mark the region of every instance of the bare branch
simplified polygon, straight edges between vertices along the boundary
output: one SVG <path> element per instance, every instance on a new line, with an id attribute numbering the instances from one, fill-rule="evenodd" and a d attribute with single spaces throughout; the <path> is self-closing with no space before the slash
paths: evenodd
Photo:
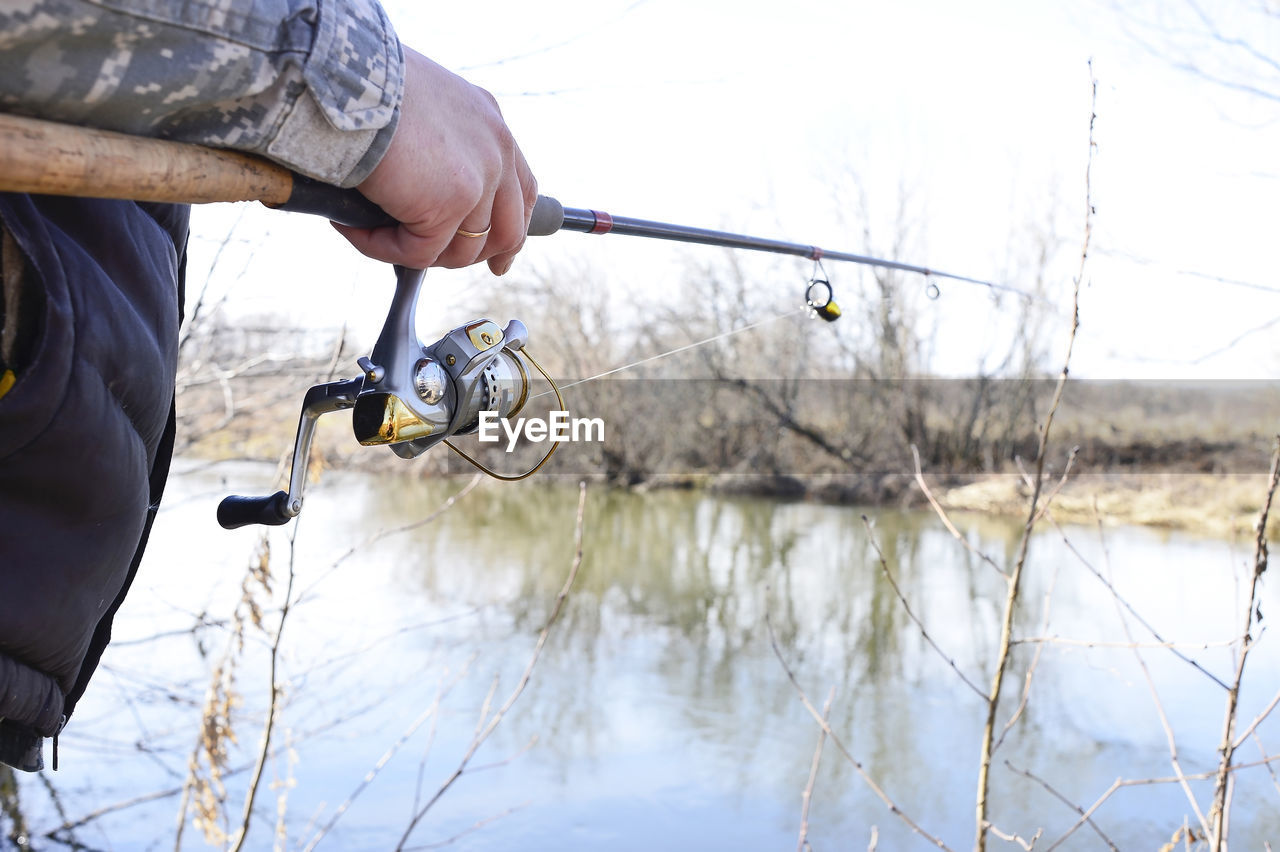
<path id="1" fill-rule="evenodd" d="M 1278 692 L 1271 701 L 1255 718 L 1249 725 L 1236 739 L 1232 746 L 1233 749 L 1238 749 L 1248 737 L 1250 737 L 1262 723 L 1267 718 L 1280 702 L 1280 692 Z"/>
<path id="2" fill-rule="evenodd" d="M 1280 436 L 1277 436 L 1276 447 L 1273 453 L 1268 489 L 1257 525 L 1253 569 L 1251 573 L 1249 593 L 1244 610 L 1244 622 L 1241 637 L 1241 647 L 1233 680 L 1228 690 L 1221 741 L 1219 746 L 1220 762 L 1214 785 L 1213 804 L 1210 811 L 1213 832 L 1210 836 L 1210 844 L 1214 852 L 1225 850 L 1229 823 L 1231 795 L 1233 785 L 1230 770 L 1236 745 L 1234 732 L 1238 711 L 1239 694 L 1245 667 L 1253 642 L 1252 634 L 1254 623 L 1259 581 L 1268 566 L 1267 522 L 1274 495 L 1280 482 Z"/>
<path id="3" fill-rule="evenodd" d="M 990 768 L 995 742 L 995 725 L 1004 679 L 1009 664 L 1013 622 L 1032 533 L 1041 514 L 1040 499 L 1049 439 L 1055 415 L 1062 402 L 1079 324 L 1079 298 L 1088 258 L 1094 210 L 1091 193 L 1091 174 L 1096 143 L 1094 137 L 1097 85 L 1090 61 L 1091 101 L 1088 141 L 1088 154 L 1085 173 L 1085 208 L 1083 236 L 1079 267 L 1073 283 L 1073 310 L 1064 359 L 1053 397 L 1041 428 L 1035 463 L 1035 475 L 1027 516 L 1013 569 L 1009 576 L 995 669 L 988 701 L 988 710 L 983 732 L 977 794 L 975 828 L 975 850 L 986 852 L 987 818 Z"/>
<path id="4" fill-rule="evenodd" d="M 1048 518 L 1063 540 L 1065 544 L 1078 561 L 1104 585 L 1117 603 L 1125 609 L 1158 643 L 1157 647 L 1166 648 L 1173 654 L 1225 690 L 1229 688 L 1226 683 L 1194 660 L 1179 651 L 1175 643 L 1166 639 L 1121 595 L 1112 582 L 1097 569 L 1079 550 L 1067 535 L 1065 531 L 1050 512 Z M 1130 635 L 1125 647 L 1136 648 L 1144 647 L 1143 643 L 1135 643 Z"/>
<path id="5" fill-rule="evenodd" d="M 1023 689 L 1018 706 L 1007 722 L 994 746 L 993 751 L 998 750 L 1009 732 L 1014 726 L 1025 710 L 1029 701 L 1032 683 L 1044 648 L 1044 644 L 1038 644 L 1025 676 Z M 1041 632 L 1047 632 L 1050 619 L 1051 605 L 1058 576 L 1058 569 L 1055 565 L 1049 587 L 1044 596 L 1042 625 Z"/>
<path id="6" fill-rule="evenodd" d="M 1140 650 L 1136 646 L 1133 651 L 1151 695 L 1165 735 L 1171 763 L 1181 787 L 1206 836 L 1209 834 L 1208 824 L 1196 798 L 1188 783 L 1188 777 L 1181 767 L 1176 738 L 1153 678 Z M 1122 608 L 1121 599 L 1114 595 L 1113 600 L 1123 629 L 1128 640 L 1133 643 L 1132 631 Z M 1103 541 L 1103 554 L 1110 574 L 1110 564 L 1108 551 Z M 1100 515 L 1096 520 L 1099 538 L 1104 538 Z"/>
<path id="7" fill-rule="evenodd" d="M 346 560 L 382 539 L 414 530 L 433 522 L 464 498 L 479 485 L 484 475 L 476 472 L 463 488 L 448 498 L 439 506 L 418 520 L 390 529 L 377 531 L 339 556 L 331 565 L 328 570 L 321 574 L 298 595 L 298 602 L 307 598 L 313 590 L 339 568 Z"/>
<path id="8" fill-rule="evenodd" d="M 529 805 L 526 803 L 509 808 L 501 812 L 477 821 L 466 829 L 444 840 L 437 842 L 420 846 L 408 847 L 404 852 L 417 852 L 423 850 L 436 849 L 451 845 L 472 833 L 496 821 L 512 814 Z"/>
<path id="9" fill-rule="evenodd" d="M 1011 640 L 1013 645 L 1030 644 L 1044 644 L 1070 646 L 1097 649 L 1115 648 L 1124 649 L 1142 648 L 1147 649 L 1171 649 L 1179 647 L 1189 647 L 1203 649 L 1235 645 L 1238 640 L 1225 640 L 1217 642 L 1180 643 L 1168 642 L 1120 642 L 1071 638 L 1056 636 L 1037 636 Z"/>
<path id="10" fill-rule="evenodd" d="M 925 640 L 948 664 L 966 686 L 985 702 L 987 695 L 962 672 L 954 659 L 946 654 L 930 635 L 918 616 L 913 611 L 897 583 L 875 538 L 874 530 L 868 517 L 864 514 L 861 518 L 868 531 L 869 541 L 876 553 L 884 576 L 909 617 L 919 630 Z"/>
<path id="11" fill-rule="evenodd" d="M 990 556 L 976 549 L 956 527 L 950 519 L 946 512 L 934 495 L 924 479 L 918 448 L 913 444 L 911 448 L 914 461 L 914 471 L 915 481 L 941 521 L 954 538 L 972 554 L 987 564 L 1007 579 L 1008 575 Z"/>
<path id="12" fill-rule="evenodd" d="M 434 699 L 422 713 L 410 724 L 396 741 L 384 753 L 324 825 L 320 827 L 304 848 L 304 852 L 311 852 L 325 836 L 329 833 L 358 797 L 407 741 L 426 721 L 435 717 L 443 700 L 466 675 L 470 667 L 470 660 L 448 684 L 440 682 Z"/>
<path id="13" fill-rule="evenodd" d="M 995 825 L 988 823 L 987 830 L 1006 842 L 1015 843 L 1028 852 L 1032 852 L 1036 843 L 1039 839 L 1043 832 L 1042 828 L 1037 830 L 1030 840 L 1025 839 L 1015 833 L 1007 833 L 1002 831 Z"/>
<path id="14" fill-rule="evenodd" d="M 1118 850 L 1115 844 L 1092 819 L 1087 817 L 1083 809 L 1073 802 L 1047 782 L 1029 771 L 1015 767 L 1006 760 L 1004 764 L 1011 771 L 1037 783 L 1050 794 L 1082 816 L 1085 822 L 1090 826 L 1107 845 L 1110 850 Z"/>
<path id="15" fill-rule="evenodd" d="M 1037 524 L 1050 510 L 1054 499 L 1060 492 L 1067 482 L 1070 474 L 1071 469 L 1078 454 L 1079 447 L 1073 447 L 1069 453 L 1065 463 L 1063 472 L 1056 484 L 1045 496 L 1039 512 L 1033 520 L 1033 524 Z"/>
<path id="16" fill-rule="evenodd" d="M 238 852 L 242 849 L 251 823 L 253 807 L 266 761 L 270 753 L 270 746 L 281 694 L 281 686 L 278 680 L 279 651 L 284 628 L 290 611 L 295 574 L 296 539 L 299 527 L 296 519 L 289 538 L 290 551 L 288 563 L 288 577 L 279 619 L 270 647 L 269 670 L 270 686 L 268 706 L 257 760 L 245 799 L 240 826 L 230 842 L 231 852 Z"/>
<path id="17" fill-rule="evenodd" d="M 808 820 L 811 802 L 826 736 L 825 730 L 821 730 L 815 749 L 811 765 L 808 781 L 802 796 L 802 809 L 801 826 L 797 846 L 797 852 L 804 852 L 808 844 L 807 837 L 809 824 Z M 822 717 L 824 722 L 828 722 L 831 705 L 834 698 L 836 688 L 832 687 L 824 704 Z"/>
<path id="18" fill-rule="evenodd" d="M 812 703 L 782 654 L 770 614 L 766 610 L 764 618 L 771 645 L 775 655 L 806 709 L 818 724 L 821 729 L 855 770 L 875 795 L 885 804 L 889 811 L 900 819 L 914 831 L 941 849 L 950 849 L 942 841 L 931 835 L 922 828 L 894 802 L 851 753 Z"/>
<path id="19" fill-rule="evenodd" d="M 1119 790 L 1126 787 L 1171 784 L 1182 784 L 1190 780 L 1206 780 L 1217 775 L 1216 770 L 1199 773 L 1141 779 L 1116 779 L 1093 804 L 1082 812 L 1080 819 L 1044 851 L 1051 852 L 1064 842 L 1092 817 L 1097 810 Z M 1270 765 L 1280 760 L 1280 754 L 1258 761 L 1233 765 L 1231 769 L 1232 774 L 1244 769 Z"/>
<path id="20" fill-rule="evenodd" d="M 1280 794 L 1280 778 L 1278 778 L 1274 767 L 1270 761 L 1277 759 L 1268 754 L 1256 732 L 1253 736 L 1254 741 L 1263 759 L 1266 763 L 1266 767 L 1271 778 L 1274 787 Z"/>
<path id="21" fill-rule="evenodd" d="M 480 747 L 494 732 L 524 690 L 531 678 L 533 671 L 550 634 L 551 629 L 557 620 L 577 576 L 583 557 L 583 533 L 586 491 L 586 481 L 580 483 L 580 489 L 575 528 L 575 554 L 565 582 L 557 596 L 551 613 L 539 636 L 529 661 L 516 686 L 503 704 L 478 731 L 456 769 L 434 794 L 413 816 L 396 846 L 397 852 L 404 849 L 409 836 L 434 805 L 466 771 L 471 760 Z"/>

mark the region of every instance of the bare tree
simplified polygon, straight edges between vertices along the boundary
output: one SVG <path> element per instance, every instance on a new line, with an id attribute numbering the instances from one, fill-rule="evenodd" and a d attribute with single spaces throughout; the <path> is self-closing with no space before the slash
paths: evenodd
<path id="1" fill-rule="evenodd" d="M 1231 91 L 1280 105 L 1280 57 L 1276 56 L 1274 46 L 1280 34 L 1280 7 L 1266 0 L 1217 0 L 1207 3 L 1196 0 L 1181 0 L 1177 2 L 1113 3 L 1113 7 L 1128 34 L 1144 51 L 1177 69 Z"/>

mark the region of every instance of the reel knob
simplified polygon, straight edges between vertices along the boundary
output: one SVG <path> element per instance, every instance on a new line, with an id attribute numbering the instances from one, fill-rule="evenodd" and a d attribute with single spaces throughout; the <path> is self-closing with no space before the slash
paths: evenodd
<path id="1" fill-rule="evenodd" d="M 220 502 L 216 514 L 219 525 L 228 530 L 252 524 L 279 526 L 286 523 L 299 513 L 301 506 L 299 500 L 297 509 L 292 512 L 288 494 L 284 491 L 279 491 L 274 494 L 264 497 L 228 496 Z"/>

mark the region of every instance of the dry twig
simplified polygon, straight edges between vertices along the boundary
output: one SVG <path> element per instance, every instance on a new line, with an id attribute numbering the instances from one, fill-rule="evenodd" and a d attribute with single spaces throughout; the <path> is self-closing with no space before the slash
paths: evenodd
<path id="1" fill-rule="evenodd" d="M 471 660 L 467 665 L 463 666 L 455 677 L 447 684 L 442 681 L 437 689 L 435 697 L 425 710 L 414 720 L 376 762 L 356 787 L 341 804 L 327 822 L 315 832 L 304 848 L 302 852 L 312 852 L 322 839 L 329 833 L 358 797 L 376 777 L 390 760 L 425 722 L 436 717 L 442 701 L 469 672 Z"/>
<path id="2" fill-rule="evenodd" d="M 930 635 L 922 622 L 912 609 L 905 596 L 898 585 L 875 538 L 874 530 L 868 517 L 864 514 L 861 518 L 868 531 L 868 540 L 875 551 L 884 576 L 909 617 L 919 630 L 925 640 L 948 664 L 966 686 L 981 699 L 986 700 L 986 694 L 962 672 L 954 659 L 946 654 Z"/>
<path id="3" fill-rule="evenodd" d="M 1225 849 L 1229 826 L 1232 787 L 1231 762 L 1239 744 L 1234 734 L 1238 711 L 1239 694 L 1245 667 L 1253 642 L 1252 632 L 1254 625 L 1259 580 L 1266 571 L 1268 563 L 1267 521 L 1273 498 L 1280 481 L 1280 435 L 1273 453 L 1268 489 L 1257 526 L 1253 566 L 1250 582 L 1248 599 L 1244 611 L 1244 621 L 1234 677 L 1228 690 L 1222 737 L 1219 747 L 1220 761 L 1214 784 L 1213 801 L 1210 811 L 1211 832 L 1210 845 L 1215 852 Z M 1256 723 L 1248 728 L 1251 733 L 1256 727 Z M 1269 707 L 1258 721 L 1271 711 Z"/>
<path id="4" fill-rule="evenodd" d="M 1043 833 L 1043 829 L 1037 829 L 1036 833 L 1028 840 L 1023 838 L 1015 833 L 1006 833 L 993 824 L 988 824 L 988 831 L 1006 842 L 1014 843 L 1027 852 L 1032 852 L 1036 843 Z"/>
<path id="5" fill-rule="evenodd" d="M 270 592 L 270 553 L 268 541 L 264 535 L 241 583 L 241 596 L 234 611 L 226 650 L 211 674 L 201 714 L 201 721 L 196 743 L 188 760 L 188 771 L 183 785 L 175 833 L 174 850 L 181 849 L 188 811 L 194 805 L 196 813 L 193 823 L 204 832 L 207 843 L 221 845 L 226 841 L 224 805 L 227 794 L 223 782 L 227 774 L 228 744 L 236 741 L 231 712 L 240 701 L 235 689 L 236 662 L 244 644 L 246 622 L 253 621 L 260 624 L 261 611 L 254 597 L 260 587 Z"/>
<path id="6" fill-rule="evenodd" d="M 999 749 L 1007 735 L 1024 713 L 1029 702 L 1032 684 L 1044 649 L 1044 644 L 1038 644 L 1024 678 L 1023 690 L 1017 708 L 1005 724 L 994 746 L 992 751 Z M 1047 632 L 1049 625 L 1052 600 L 1058 577 L 1058 570 L 1055 564 L 1049 587 L 1044 596 L 1041 632 Z"/>
<path id="7" fill-rule="evenodd" d="M 765 622 L 772 649 L 781 666 L 806 709 L 818 724 L 821 729 L 876 796 L 885 804 L 889 811 L 914 831 L 941 849 L 950 849 L 945 843 L 927 832 L 897 805 L 871 776 L 862 764 L 850 752 L 809 698 L 782 654 L 769 612 L 765 611 Z"/>
<path id="8" fill-rule="evenodd" d="M 462 831 L 444 840 L 424 845 L 405 848 L 405 852 L 419 852 L 419 850 L 425 850 L 442 848 L 453 844 L 472 833 L 527 806 L 528 802 L 508 809 L 477 821 Z"/>
<path id="9" fill-rule="evenodd" d="M 299 603 L 309 597 L 313 590 L 335 572 L 347 560 L 357 553 L 364 551 L 375 543 L 389 537 L 418 529 L 433 522 L 463 499 L 484 480 L 483 474 L 476 473 L 465 486 L 445 500 L 442 504 L 423 517 L 409 523 L 390 529 L 378 530 L 344 552 L 322 573 L 318 575 L 314 581 L 300 592 L 297 599 Z"/>
<path id="10" fill-rule="evenodd" d="M 299 524 L 295 521 L 289 538 L 290 550 L 288 565 L 288 578 L 278 622 L 270 646 L 269 670 L 270 686 L 268 706 L 258 755 L 244 803 L 240 825 L 230 842 L 231 852 L 238 852 L 242 849 L 251 823 L 253 807 L 265 765 L 270 752 L 270 746 L 282 690 L 278 678 L 279 651 L 284 628 L 290 611 L 295 575 L 296 538 Z M 259 618 L 257 626 L 262 627 Z"/>
<path id="11" fill-rule="evenodd" d="M 566 581 L 558 594 L 551 613 L 539 636 L 526 668 L 512 692 L 503 704 L 487 720 L 483 717 L 475 735 L 458 766 L 437 790 L 433 796 L 416 811 L 396 845 L 397 852 L 401 852 L 413 831 L 434 805 L 467 770 L 474 755 L 501 723 L 529 682 L 536 664 L 573 585 L 582 562 L 583 554 L 583 529 L 586 493 L 586 481 L 579 484 L 580 489 L 575 528 L 575 554 Z"/>
<path id="12" fill-rule="evenodd" d="M 994 749 L 996 718 L 1010 656 L 1013 621 L 1016 610 L 1032 532 L 1043 511 L 1040 501 L 1049 439 L 1055 415 L 1062 401 L 1079 324 L 1079 298 L 1088 257 L 1094 211 L 1091 194 L 1091 174 L 1096 143 L 1094 139 L 1097 81 L 1093 77 L 1090 63 L 1091 85 L 1091 112 L 1089 124 L 1088 156 L 1085 174 L 1085 208 L 1083 240 L 1079 267 L 1073 283 L 1073 311 L 1063 364 L 1047 414 L 1041 427 L 1036 456 L 1032 495 L 1029 500 L 1028 513 L 1013 568 L 1009 575 L 995 669 L 988 699 L 988 709 L 982 740 L 976 806 L 975 831 L 975 849 L 984 852 L 989 824 L 987 819 L 991 761 Z"/>
<path id="13" fill-rule="evenodd" d="M 1015 767 L 1006 760 L 1003 764 L 1011 771 L 1037 783 L 1051 795 L 1082 816 L 1085 823 L 1089 825 L 1107 845 L 1109 849 L 1115 852 L 1118 848 L 1094 821 L 1086 815 L 1083 809 L 1073 802 L 1047 782 L 1029 771 Z"/>
<path id="14" fill-rule="evenodd" d="M 1007 579 L 1008 575 L 990 556 L 980 551 L 959 531 L 932 492 L 924 478 L 918 449 L 913 443 L 911 447 L 914 463 L 914 476 L 917 484 L 938 517 L 949 532 L 966 550 L 998 572 L 1001 576 Z"/>
<path id="15" fill-rule="evenodd" d="M 819 734 L 812 761 L 808 780 L 802 796 L 802 809 L 801 826 L 797 846 L 797 852 L 805 852 L 805 848 L 810 848 L 807 839 L 809 824 L 809 812 L 826 736 L 825 730 L 821 730 Z M 835 688 L 831 687 L 823 707 L 823 721 L 828 722 L 831 705 L 834 698 Z"/>
<path id="16" fill-rule="evenodd" d="M 1075 808 L 1081 815 L 1079 820 L 1044 850 L 1050 852 L 1062 844 L 1093 816 L 1093 814 L 1119 790 L 1128 787 L 1170 784 L 1183 784 L 1188 781 L 1210 779 L 1216 775 L 1216 770 L 1205 772 L 1153 778 L 1137 779 L 1123 779 L 1117 778 L 1089 808 L 1082 810 Z M 1280 760 L 1280 754 L 1262 760 L 1246 763 L 1238 763 L 1233 765 L 1230 770 L 1233 774 L 1244 769 L 1270 765 Z"/>
<path id="17" fill-rule="evenodd" d="M 1121 598 L 1114 596 L 1115 606 L 1127 639 L 1134 645 L 1134 655 L 1142 672 L 1152 698 L 1164 732 L 1172 766 L 1188 801 L 1197 817 L 1202 829 L 1207 835 L 1208 829 L 1204 815 L 1188 782 L 1188 777 L 1182 768 L 1175 735 L 1152 676 L 1144 658 L 1134 642 L 1132 632 L 1121 606 Z M 1104 539 L 1103 548 L 1103 555 L 1108 574 L 1111 574 L 1109 557 Z M 1096 519 L 1099 538 L 1103 540 L 1103 532 L 1100 515 Z M 1115 588 L 1109 581 L 1108 588 Z"/>
<path id="18" fill-rule="evenodd" d="M 1128 612 L 1156 641 L 1159 647 L 1166 648 L 1173 654 L 1225 690 L 1229 688 L 1227 684 L 1196 661 L 1182 653 L 1174 642 L 1165 639 L 1155 627 L 1138 612 L 1119 592 L 1111 581 L 1099 571 L 1079 550 L 1067 535 L 1065 531 L 1050 512 L 1046 517 L 1058 532 L 1067 548 L 1088 571 L 1103 584 L 1112 595 L 1114 600 Z M 1125 647 L 1133 648 L 1144 647 L 1141 643 L 1133 642 L 1131 636 Z M 1095 517 L 1098 510 L 1095 505 Z"/>

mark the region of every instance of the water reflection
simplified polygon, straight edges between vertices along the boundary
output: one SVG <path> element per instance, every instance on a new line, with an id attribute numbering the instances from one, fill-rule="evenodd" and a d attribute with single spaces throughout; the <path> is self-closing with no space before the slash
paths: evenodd
<path id="1" fill-rule="evenodd" d="M 925 641 L 884 578 L 858 510 L 665 492 L 636 496 L 599 491 L 590 498 L 585 548 L 589 558 L 563 625 L 564 643 L 555 662 L 547 661 L 527 727 L 544 731 L 563 761 L 601 762 L 614 757 L 606 744 L 627 737 L 618 727 L 639 723 L 627 713 L 601 713 L 619 688 L 651 707 L 643 722 L 696 736 L 695 752 L 710 752 L 722 782 L 743 790 L 770 786 L 777 820 L 791 817 L 784 804 L 808 766 L 812 729 L 765 640 L 764 614 L 769 612 L 785 654 L 816 702 L 831 687 L 837 696 L 833 718 L 873 774 L 936 832 L 962 846 L 967 843 L 981 706 Z M 1053 648 L 1020 728 L 1000 757 L 1028 766 L 1069 766 L 1066 783 L 1086 803 L 1119 775 L 1160 776 L 1170 774 L 1158 723 L 1128 652 Z M 985 690 L 1005 584 L 993 568 L 955 543 L 929 514 L 876 511 L 872 533 L 911 605 L 958 668 Z M 508 603 L 515 628 L 532 632 L 541 624 L 569 558 L 574 491 L 541 487 L 526 496 L 492 490 L 435 543 L 466 561 L 486 561 L 486 582 L 516 590 Z M 1039 634 L 1045 596 L 1053 589 L 1053 633 L 1107 642 L 1125 641 L 1109 595 L 1052 533 L 1035 541 L 1017 628 L 1023 636 Z M 1212 725 L 1219 723 L 1220 697 L 1163 657 L 1156 663 L 1185 727 L 1194 730 L 1205 769 L 1211 767 Z M 1044 800 L 1044 792 L 1008 774 L 996 785 L 1002 813 L 1028 829 L 1068 825 L 1075 817 Z M 1196 625 L 1170 625 L 1166 636 L 1197 642 L 1229 638 L 1234 610 L 1212 586 L 1196 593 Z M 1164 789 L 1130 797 L 1162 803 L 1125 813 L 1124 824 L 1144 843 L 1179 825 L 1187 803 Z M 845 797 L 827 814 L 834 839 L 876 822 L 893 839 L 895 830 L 880 804 L 862 794 Z M 971 539 L 1000 566 L 1016 558 L 1019 524 L 969 519 Z M 1162 566 L 1161 535 L 1118 532 L 1120 549 L 1140 551 L 1123 566 L 1139 588 Z M 1201 562 L 1162 579 L 1204 586 L 1230 567 L 1220 545 Z M 840 791 L 862 791 L 848 764 L 828 756 L 823 779 Z M 455 594 L 453 583 L 429 568 L 417 578 L 427 597 Z M 1009 713 L 1036 648 L 1029 645 L 1015 652 Z M 1076 545 L 1102 568 L 1104 543 L 1090 530 L 1073 530 Z M 1180 610 L 1153 599 L 1154 620 L 1178 620 Z M 1202 653 L 1225 674 L 1226 656 L 1222 650 Z M 1204 543 L 1174 542 L 1166 546 L 1198 552 Z"/>
<path id="2" fill-rule="evenodd" d="M 588 493 L 582 572 L 528 689 L 483 756 L 487 763 L 535 748 L 450 790 L 421 841 L 444 838 L 513 805 L 530 804 L 458 842 L 463 848 L 784 848 L 793 845 L 817 732 L 769 646 L 766 613 L 785 657 L 815 704 L 834 688 L 831 725 L 890 796 L 932 832 L 960 849 L 969 845 L 982 704 L 923 638 L 884 577 L 869 536 L 932 637 L 971 681 L 986 689 L 1005 583 L 992 567 L 963 549 L 928 513 L 870 512 L 870 532 L 858 509 L 668 492 L 639 495 L 592 488 Z M 344 559 L 353 544 L 427 516 L 464 483 L 333 475 L 311 491 L 299 538 L 300 580 L 308 593 L 289 628 L 290 703 L 283 715 L 293 731 L 324 731 L 298 743 L 298 777 L 286 822 L 295 836 L 322 802 L 328 813 L 436 693 L 443 671 L 469 671 L 448 696 L 427 758 L 423 739 L 391 763 L 332 837 L 335 848 L 387 848 L 400 835 L 418 785 L 449 774 L 472 732 L 496 672 L 499 701 L 519 677 L 571 563 L 577 487 L 551 478 L 510 486 L 485 483 L 432 525 L 375 540 Z M 1003 769 L 1003 759 L 1037 773 L 1086 806 L 1117 777 L 1165 776 L 1170 772 L 1163 734 L 1131 650 L 1054 644 L 1043 654 L 1026 714 L 997 757 L 994 817 L 1008 831 L 1060 833 L 1076 816 L 1038 786 Z M 1230 638 L 1237 623 L 1235 575 L 1244 546 L 1136 531 L 1073 530 L 1073 542 L 1100 571 L 1110 563 L 1117 587 L 1167 638 L 1201 643 Z M 1034 540 L 1018 634 L 1039 635 L 1045 597 L 1053 590 L 1049 634 L 1106 643 L 1125 640 L 1113 599 L 1053 532 Z M 814 796 L 811 837 L 817 848 L 861 847 L 876 824 L 883 849 L 922 848 L 829 747 Z M 1221 690 L 1164 651 L 1147 651 L 1189 772 L 1212 768 L 1222 705 Z M 1168 840 L 1189 808 L 1176 787 L 1127 790 L 1098 814 L 1110 837 L 1122 846 L 1153 847 Z M 140 737 L 119 705 L 133 686 L 99 691 L 83 714 L 104 726 L 69 734 L 64 747 L 79 812 L 123 794 L 94 778 L 91 736 Z M 248 540 L 201 532 L 218 492 L 198 476 L 178 480 L 189 499 L 173 510 L 151 556 L 152 572 L 203 547 L 225 551 Z M 189 637 L 145 646 L 145 664 L 123 647 L 111 660 L 122 677 L 140 668 L 199 706 Z M 1233 831 L 1247 849 L 1276 830 L 1276 792 L 1257 770 L 1238 785 Z M 217 594 L 188 578 L 141 589 L 161 602 L 136 604 L 134 627 L 148 614 L 217 610 Z M 1004 566 L 1015 554 L 1019 525 L 969 518 L 961 523 L 974 546 Z M 1250 718 L 1280 687 L 1274 651 L 1263 641 L 1251 659 Z M 163 771 L 130 756 L 121 782 L 136 792 L 162 787 L 180 760 L 157 760 Z M 179 757 L 194 732 L 191 707 L 169 706 L 146 729 L 171 731 Z M 116 845 L 131 848 L 140 836 L 132 815 L 103 829 Z M 1015 653 L 1009 714 L 1036 648 L 1028 644 Z M 1229 670 L 1230 650 L 1217 646 L 1190 651 L 1210 670 Z M 209 565 L 211 588 L 234 586 L 236 567 L 225 558 Z M 1259 732 L 1273 746 L 1280 730 L 1272 719 Z M 246 716 L 258 709 L 245 672 Z M 1080 834 L 1076 848 L 1092 848 L 1098 837 Z M 1268 588 L 1264 611 L 1278 603 Z"/>

